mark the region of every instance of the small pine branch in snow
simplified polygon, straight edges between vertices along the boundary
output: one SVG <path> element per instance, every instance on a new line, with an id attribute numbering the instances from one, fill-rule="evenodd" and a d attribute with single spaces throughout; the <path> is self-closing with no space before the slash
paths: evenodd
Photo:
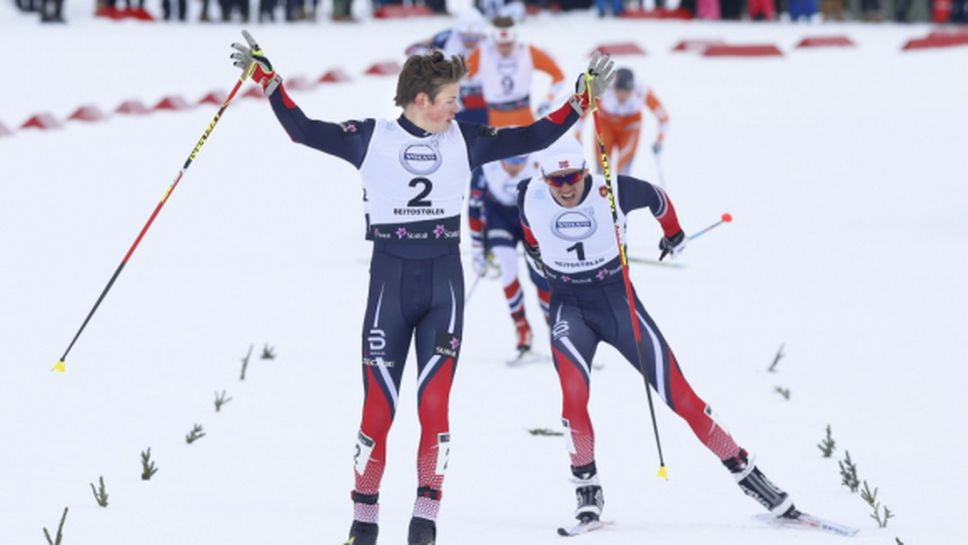
<path id="1" fill-rule="evenodd" d="M 271 360 L 275 359 L 276 355 L 273 347 L 271 347 L 266 343 L 263 348 L 262 354 L 261 355 L 261 359 L 266 360 Z"/>
<path id="2" fill-rule="evenodd" d="M 860 494 L 862 499 L 866 502 L 872 507 L 876 510 L 878 505 L 879 505 L 876 500 L 878 491 L 876 487 L 872 493 L 866 480 L 863 480 L 863 489 Z"/>
<path id="3" fill-rule="evenodd" d="M 889 518 L 893 518 L 894 514 L 884 505 L 882 516 L 881 505 L 877 500 L 878 489 L 876 487 L 872 493 L 866 480 L 864 480 L 861 495 L 862 499 L 873 509 L 873 513 L 870 515 L 878 524 L 880 528 L 886 528 Z"/>
<path id="4" fill-rule="evenodd" d="M 780 360 L 784 357 L 783 350 L 785 343 L 782 343 L 776 354 L 772 363 L 768 368 L 768 372 L 772 373 L 776 372 L 776 368 Z"/>
<path id="5" fill-rule="evenodd" d="M 226 397 L 226 393 L 224 389 L 221 393 L 217 392 L 215 394 L 215 399 L 214 403 L 216 412 L 220 412 L 221 407 L 233 399 L 232 397 Z"/>
<path id="6" fill-rule="evenodd" d="M 829 423 L 826 428 L 826 436 L 824 440 L 818 443 L 817 447 L 821 450 L 824 458 L 830 458 L 835 449 L 835 441 L 832 437 L 831 425 L 830 427 Z"/>
<path id="7" fill-rule="evenodd" d="M 565 435 L 562 432 L 553 430 L 546 428 L 534 428 L 526 430 L 533 436 L 561 436 Z"/>
<path id="8" fill-rule="evenodd" d="M 780 395 L 786 400 L 790 399 L 791 392 L 789 388 L 783 388 L 779 386 L 774 386 L 774 392 Z"/>
<path id="9" fill-rule="evenodd" d="M 242 366 L 240 380 L 244 382 L 245 378 L 246 372 L 250 357 L 252 353 L 254 345 L 250 344 L 250 346 L 246 356 L 241 359 L 242 363 Z"/>
<path id="10" fill-rule="evenodd" d="M 202 426 L 198 424 L 194 424 L 193 428 L 190 433 L 186 435 L 185 439 L 187 444 L 191 444 L 195 441 L 205 436 Z"/>
<path id="11" fill-rule="evenodd" d="M 883 528 L 887 527 L 888 521 L 889 519 L 894 517 L 894 513 L 889 510 L 885 505 L 883 508 L 883 517 L 876 509 L 870 516 L 877 522 L 879 527 Z"/>
<path id="12" fill-rule="evenodd" d="M 154 474 L 157 473 L 158 469 L 155 465 L 155 462 L 151 460 L 151 449 L 150 447 L 145 451 L 141 451 L 141 460 L 142 470 L 141 479 L 146 481 L 151 479 Z"/>
<path id="13" fill-rule="evenodd" d="M 54 540 L 51 539 L 48 529 L 45 527 L 43 527 L 43 532 L 47 541 L 49 545 L 61 545 L 63 534 L 62 532 L 68 511 L 68 507 L 65 507 L 58 527 L 56 535 Z"/>
<path id="14" fill-rule="evenodd" d="M 852 492 L 856 493 L 860 485 L 860 482 L 857 475 L 857 465 L 850 459 L 849 451 L 845 451 L 845 460 L 838 462 L 843 485 L 848 487 Z"/>
<path id="15" fill-rule="evenodd" d="M 93 483 L 89 483 L 90 487 L 95 498 L 99 506 L 107 508 L 108 504 L 108 494 L 107 494 L 103 476 L 99 476 L 99 487 L 96 489 Z"/>

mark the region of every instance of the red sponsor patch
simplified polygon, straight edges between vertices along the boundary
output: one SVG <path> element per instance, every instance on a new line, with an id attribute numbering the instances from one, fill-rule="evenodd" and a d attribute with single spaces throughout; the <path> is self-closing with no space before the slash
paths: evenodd
<path id="1" fill-rule="evenodd" d="M 609 192 L 608 193 L 608 188 L 603 185 L 599 187 L 599 192 L 602 197 L 607 197 Z"/>

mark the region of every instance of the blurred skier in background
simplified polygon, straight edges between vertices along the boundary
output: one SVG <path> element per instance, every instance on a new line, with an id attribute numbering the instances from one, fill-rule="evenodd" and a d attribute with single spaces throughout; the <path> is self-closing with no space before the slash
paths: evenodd
<path id="1" fill-rule="evenodd" d="M 553 80 L 548 93 L 538 102 L 537 113 L 539 117 L 545 115 L 564 88 L 564 74 L 549 54 L 535 46 L 519 41 L 513 18 L 499 17 L 493 20 L 493 31 L 490 38 L 484 41 L 468 58 L 468 77 L 479 79 L 483 88 L 483 94 L 488 110 L 488 124 L 495 127 L 523 126 L 532 123 L 535 118 L 532 108 L 532 79 L 536 70 L 547 73 Z"/>
<path id="2" fill-rule="evenodd" d="M 523 238 L 517 205 L 517 187 L 521 181 L 534 177 L 535 171 L 529 156 L 523 155 L 486 164 L 475 172 L 472 182 L 468 218 L 471 237 L 472 264 L 476 275 L 485 276 L 489 262 L 487 254 L 492 255 L 500 272 L 500 279 L 516 334 L 516 357 L 509 364 L 522 363 L 532 358 L 533 336 L 532 329 L 526 315 L 524 303 L 524 292 L 518 278 L 519 258 L 517 249 Z M 545 321 L 547 322 L 550 293 L 547 283 L 537 270 L 527 261 L 528 274 L 536 290 Z"/>
<path id="3" fill-rule="evenodd" d="M 613 83 L 600 98 L 599 107 L 600 132 L 612 166 L 618 174 L 629 175 L 636 155 L 643 126 L 642 107 L 647 107 L 658 121 L 657 133 L 651 148 L 656 157 L 662 152 L 669 126 L 669 116 L 666 110 L 652 89 L 644 84 L 636 81 L 633 72 L 628 68 L 617 68 Z M 601 159 L 599 157 L 598 172 L 602 171 Z M 579 124 L 576 130 L 580 132 L 583 126 Z"/>
<path id="4" fill-rule="evenodd" d="M 447 57 L 459 55 L 467 59 L 473 50 L 477 48 L 485 36 L 487 29 L 487 24 L 480 12 L 472 7 L 458 16 L 456 23 L 453 27 L 440 32 L 429 39 L 409 46 L 405 51 L 408 56 L 425 52 L 431 49 L 441 50 Z M 483 96 L 481 84 L 474 78 L 467 75 L 461 83 L 460 88 L 461 110 L 457 116 L 457 120 L 476 123 L 484 125 L 488 122 L 487 109 Z"/>

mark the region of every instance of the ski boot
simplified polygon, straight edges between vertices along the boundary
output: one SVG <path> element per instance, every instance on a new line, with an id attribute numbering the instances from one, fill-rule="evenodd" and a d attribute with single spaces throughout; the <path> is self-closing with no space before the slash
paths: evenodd
<path id="1" fill-rule="evenodd" d="M 770 513 L 779 518 L 797 518 L 800 514 L 789 495 L 774 484 L 765 476 L 755 464 L 755 460 L 751 461 L 746 449 L 740 449 L 739 453 L 734 457 L 722 461 L 733 475 L 739 486 L 747 496 L 751 497 L 766 508 Z"/>
<path id="2" fill-rule="evenodd" d="M 344 545 L 376 545 L 378 530 L 378 525 L 375 523 L 369 523 L 354 520 L 351 526 L 348 538 Z"/>
<path id="3" fill-rule="evenodd" d="M 572 469 L 576 486 L 576 507 L 575 516 L 582 524 L 599 520 L 604 504 L 602 488 L 597 477 L 597 472 L 594 462 L 586 465 Z"/>
<path id="4" fill-rule="evenodd" d="M 410 522 L 408 534 L 408 545 L 434 545 L 436 537 L 436 529 L 435 522 L 431 520 L 414 516 Z"/>
<path id="5" fill-rule="evenodd" d="M 533 339 L 532 331 L 528 322 L 522 311 L 513 315 L 517 338 L 516 348 L 519 354 L 523 354 L 531 350 Z"/>

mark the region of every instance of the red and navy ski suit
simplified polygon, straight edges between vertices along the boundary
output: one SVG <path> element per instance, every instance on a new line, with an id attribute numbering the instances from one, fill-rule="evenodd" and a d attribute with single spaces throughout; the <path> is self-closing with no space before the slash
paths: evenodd
<path id="1" fill-rule="evenodd" d="M 417 454 L 418 488 L 414 515 L 433 520 L 437 514 L 450 443 L 448 403 L 462 337 L 464 284 L 458 245 L 460 237 L 460 216 L 471 170 L 488 162 L 545 148 L 565 133 L 579 117 L 569 103 L 532 125 L 501 130 L 455 121 L 445 133 L 428 134 L 401 115 L 397 120 L 369 120 L 332 123 L 307 118 L 282 87 L 270 97 L 271 108 L 293 141 L 346 160 L 360 170 L 364 188 L 364 207 L 367 212 L 367 238 L 373 241 L 368 298 L 362 333 L 362 372 L 365 395 L 355 458 L 354 519 L 364 522 L 377 522 L 379 489 L 387 457 L 386 438 L 394 417 L 406 359 L 411 342 L 415 341 L 418 381 L 418 410 L 422 431 Z"/>
<path id="2" fill-rule="evenodd" d="M 527 243 L 540 251 L 544 273 L 551 287 L 552 353 L 562 392 L 562 419 L 570 440 L 568 445 L 572 468 L 576 475 L 594 473 L 594 433 L 588 410 L 589 392 L 593 358 L 600 341 L 612 345 L 641 373 L 645 373 L 652 387 L 672 410 L 686 421 L 700 441 L 722 461 L 737 456 L 739 448 L 728 432 L 717 423 L 709 406 L 692 390 L 665 339 L 636 295 L 634 303 L 642 334 L 641 348 L 645 369 L 640 368 L 616 241 L 603 178 L 599 175 L 591 175 L 585 178 L 585 192 L 579 205 L 567 209 L 558 205 L 541 179 L 522 182 L 519 192 L 519 206 Z M 616 187 L 624 241 L 624 214 L 639 208 L 649 208 L 668 237 L 681 231 L 673 205 L 663 190 L 644 181 L 620 175 Z M 545 248 L 566 248 L 549 256 Z M 590 267 L 580 266 L 581 261 L 595 264 Z M 581 271 L 569 270 L 570 265 Z"/>

